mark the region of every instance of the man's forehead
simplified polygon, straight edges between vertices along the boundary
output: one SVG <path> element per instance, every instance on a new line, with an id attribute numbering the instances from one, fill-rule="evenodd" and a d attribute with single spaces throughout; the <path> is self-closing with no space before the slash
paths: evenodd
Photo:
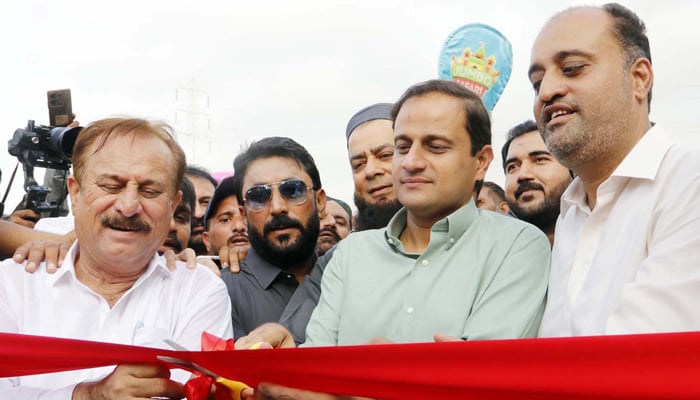
<path id="1" fill-rule="evenodd" d="M 444 131 L 447 127 L 457 124 L 462 127 L 466 120 L 465 101 L 458 97 L 438 91 L 433 91 L 408 98 L 404 103 L 397 115 L 394 125 L 394 137 L 395 139 L 407 133 L 420 133 L 421 136 L 428 136 L 433 135 L 433 131 L 438 132 Z M 419 132 L 411 132 L 415 129 Z M 466 127 L 463 129 L 466 134 Z"/>
<path id="2" fill-rule="evenodd" d="M 238 205 L 238 202 L 236 194 L 234 193 L 222 199 L 221 203 L 223 204 L 225 203 L 230 204 L 236 206 Z"/>
<path id="3" fill-rule="evenodd" d="M 546 145 L 543 140 L 539 131 L 535 130 L 533 131 L 527 132 L 517 137 L 512 140 L 511 145 L 534 147 L 541 147 L 546 149 Z"/>
<path id="4" fill-rule="evenodd" d="M 89 173 L 96 169 L 103 168 L 114 171 L 115 175 L 127 175 L 134 171 L 140 173 L 143 168 L 147 169 L 150 176 L 142 179 L 159 178 L 172 179 L 175 173 L 175 163 L 172 157 L 172 152 L 166 143 L 158 137 L 150 135 L 139 135 L 137 130 L 121 134 L 110 135 L 103 144 L 99 138 L 92 143 L 85 152 L 87 156 L 84 172 Z M 148 156 L 142 152 L 137 150 L 148 149 Z M 136 149 L 130 152 L 132 148 Z"/>
<path id="5" fill-rule="evenodd" d="M 531 131 L 514 138 L 508 148 L 507 160 L 512 158 L 525 157 L 532 152 L 549 152 L 545 144 L 540 135 L 539 131 Z"/>
<path id="6" fill-rule="evenodd" d="M 252 161 L 245 173 L 243 181 L 245 186 L 265 184 L 270 184 L 291 179 L 299 179 L 309 183 L 311 179 L 310 175 L 306 172 L 299 161 L 293 158 L 276 156 L 272 157 L 259 158 Z"/>
<path id="7" fill-rule="evenodd" d="M 584 6 L 579 7 L 573 7 L 562 11 L 552 16 L 543 26 L 538 35 L 538 38 L 554 31 L 566 28 L 570 28 L 575 32 L 580 32 L 577 26 L 572 26 L 572 23 L 585 25 L 589 24 L 598 26 L 603 25 L 608 21 L 609 14 L 603 8 Z"/>
<path id="8" fill-rule="evenodd" d="M 357 153 L 361 154 L 386 143 L 393 144 L 393 130 L 391 121 L 382 119 L 378 119 L 365 122 L 357 127 L 353 132 L 348 141 L 348 147 L 351 157 Z"/>
<path id="9" fill-rule="evenodd" d="M 239 205 L 236 194 L 233 194 L 228 196 L 221 200 L 221 201 L 218 205 L 216 210 L 217 214 L 221 213 L 225 211 L 232 211 L 236 209 Z"/>
<path id="10" fill-rule="evenodd" d="M 575 7 L 564 11 L 552 17 L 543 27 L 540 31 L 535 40 L 532 48 L 531 57 L 533 63 L 540 57 L 545 57 L 552 56 L 560 52 L 566 52 L 575 50 L 578 43 L 589 42 L 593 36 L 591 32 L 609 30 L 608 27 L 612 22 L 609 16 L 604 10 L 594 7 Z M 581 32 L 586 32 L 586 34 L 581 34 Z"/>
<path id="11" fill-rule="evenodd" d="M 98 181 L 112 181 L 125 183 L 128 182 L 135 183 L 139 186 L 150 186 L 154 185 L 163 186 L 168 186 L 171 182 L 172 178 L 169 173 L 161 170 L 155 170 L 149 165 L 145 164 L 138 167 L 120 166 L 110 163 L 96 160 L 92 166 L 88 170 L 85 175 L 88 179 Z"/>
<path id="12" fill-rule="evenodd" d="M 332 200 L 328 200 L 326 205 L 329 210 L 332 214 L 341 216 L 344 218 L 348 218 L 349 216 L 345 210 L 341 205 L 336 202 Z"/>

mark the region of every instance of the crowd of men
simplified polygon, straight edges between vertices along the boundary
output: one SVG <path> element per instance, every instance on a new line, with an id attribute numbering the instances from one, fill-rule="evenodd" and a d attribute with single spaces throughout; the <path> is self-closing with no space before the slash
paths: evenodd
<path id="1" fill-rule="evenodd" d="M 700 282 L 694 263 L 700 254 L 700 211 L 693 205 L 700 194 L 700 152 L 672 144 L 662 126 L 649 120 L 653 72 L 644 23 L 631 11 L 615 3 L 599 7 L 578 7 L 565 10 L 548 20 L 533 43 L 528 77 L 534 90 L 533 119 L 512 127 L 501 150 L 505 183 L 483 182 L 493 158 L 491 118 L 477 94 L 454 82 L 434 80 L 413 84 L 393 103 L 377 103 L 352 115 L 345 131 L 356 209 L 326 194 L 312 155 L 291 137 L 268 137 L 252 143 L 232 160 L 235 175 L 218 182 L 204 169 L 186 165 L 184 155 L 166 127 L 140 119 L 119 118 L 92 122 L 80 133 L 74 149 L 73 174 L 68 181 L 73 217 L 53 222 L 40 220 L 34 230 L 2 220 L 1 254 L 14 257 L 0 264 L 0 331 L 65 337 L 164 347 L 163 338 L 197 350 L 201 330 L 236 339 L 239 349 L 258 345 L 285 347 L 664 332 L 700 330 L 700 314 L 696 311 Z M 0 379 L 0 394 L 15 398 L 103 399 L 121 395 L 182 397 L 183 376 L 171 375 L 165 366 L 123 365 L 86 371 Z M 321 399 L 329 396 L 269 384 L 244 392 L 244 397 Z"/>

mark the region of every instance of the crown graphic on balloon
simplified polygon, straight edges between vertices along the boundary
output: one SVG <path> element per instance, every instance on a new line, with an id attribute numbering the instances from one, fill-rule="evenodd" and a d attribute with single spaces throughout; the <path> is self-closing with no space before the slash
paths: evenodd
<path id="1" fill-rule="evenodd" d="M 470 47 L 465 48 L 461 57 L 452 56 L 451 61 L 451 71 L 452 79 L 472 90 L 481 96 L 494 85 L 500 75 L 500 71 L 495 68 L 496 58 L 493 54 L 487 57 L 484 42 L 481 42 L 479 49 L 473 53 Z"/>
<path id="2" fill-rule="evenodd" d="M 452 32 L 447 38 L 444 43 L 438 59 L 438 75 L 440 79 L 457 82 L 478 95 L 487 109 L 492 112 L 509 79 L 512 68 L 512 48 L 510 42 L 497 30 L 490 26 L 479 23 L 469 23 Z"/>

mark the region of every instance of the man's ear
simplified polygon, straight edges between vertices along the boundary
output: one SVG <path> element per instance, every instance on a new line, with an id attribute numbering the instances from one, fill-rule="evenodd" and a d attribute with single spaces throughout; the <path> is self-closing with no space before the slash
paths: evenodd
<path id="1" fill-rule="evenodd" d="M 327 201 L 327 197 L 324 189 L 320 188 L 316 193 L 317 211 L 319 215 L 319 219 L 321 216 L 325 215 L 325 210 Z"/>
<path id="2" fill-rule="evenodd" d="M 478 150 L 474 157 L 475 157 L 477 162 L 475 178 L 476 181 L 482 180 L 483 181 L 490 164 L 494 158 L 493 150 L 491 145 L 485 145 L 479 150 Z"/>
<path id="3" fill-rule="evenodd" d="M 633 90 L 634 96 L 637 101 L 646 103 L 652 87 L 654 75 L 651 63 L 647 58 L 639 57 L 630 67 L 630 72 L 633 83 Z"/>
<path id="4" fill-rule="evenodd" d="M 508 215 L 510 212 L 510 208 L 507 202 L 505 201 L 501 201 L 498 205 L 497 207 L 499 212 L 500 212 L 503 214 Z"/>
<path id="5" fill-rule="evenodd" d="M 183 193 L 182 191 L 178 190 L 176 193 L 172 203 L 171 212 L 171 214 L 174 214 L 175 210 L 179 204 L 182 199 Z"/>
<path id="6" fill-rule="evenodd" d="M 241 215 L 247 222 L 247 210 L 245 206 L 239 203 L 239 210 L 241 214 Z"/>
<path id="7" fill-rule="evenodd" d="M 71 212 L 75 214 L 75 210 L 79 207 L 78 195 L 80 191 L 80 185 L 74 175 L 70 175 L 67 179 L 67 183 L 68 193 L 70 197 L 71 203 Z"/>
<path id="8" fill-rule="evenodd" d="M 207 254 L 211 252 L 209 232 L 208 231 L 204 231 L 203 233 L 202 231 L 202 240 L 207 250 Z"/>

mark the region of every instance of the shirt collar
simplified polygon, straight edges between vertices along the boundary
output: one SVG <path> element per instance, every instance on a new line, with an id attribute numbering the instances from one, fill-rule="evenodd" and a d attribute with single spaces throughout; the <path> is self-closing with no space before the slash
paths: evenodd
<path id="1" fill-rule="evenodd" d="M 158 275 L 164 276 L 171 277 L 171 272 L 167 266 L 167 262 L 165 257 L 160 255 L 156 252 L 152 258 L 144 274 L 142 275 L 140 280 L 146 279 L 151 275 L 160 274 Z M 179 266 L 176 268 L 180 268 L 183 266 Z"/>
<path id="2" fill-rule="evenodd" d="M 612 176 L 627 177 L 654 180 L 661 165 L 661 163 L 667 152 L 673 144 L 667 136 L 663 127 L 657 124 L 642 136 L 638 142 L 613 172 Z"/>
<path id="3" fill-rule="evenodd" d="M 564 214 L 567 209 L 571 207 L 577 207 L 584 210 L 588 207 L 586 200 L 586 194 L 582 183 L 579 177 L 577 175 L 562 195 L 560 201 L 560 214 Z"/>
<path id="4" fill-rule="evenodd" d="M 65 257 L 63 262 L 58 270 L 48 278 L 52 286 L 54 286 L 60 282 L 64 280 L 71 279 L 76 279 L 74 261 L 75 263 L 75 257 L 79 250 L 77 239 L 71 246 Z M 45 273 L 45 271 L 40 271 L 41 273 Z"/>
<path id="5" fill-rule="evenodd" d="M 75 272 L 75 259 L 80 250 L 79 242 L 77 239 L 71 246 L 61 266 L 49 279 L 52 286 L 57 284 L 62 281 L 68 279 L 77 279 Z M 139 283 L 155 273 L 170 277 L 169 269 L 167 267 L 165 257 L 158 255 L 156 252 L 151 259 L 144 273 L 139 278 L 134 285 L 135 288 Z"/>
<path id="6" fill-rule="evenodd" d="M 288 272 L 279 267 L 272 264 L 265 260 L 257 253 L 252 246 L 242 263 L 249 267 L 247 269 L 254 277 L 263 288 L 268 289 L 274 282 L 280 274 Z M 318 256 L 314 251 L 312 262 L 314 266 L 318 257 Z"/>
<path id="7" fill-rule="evenodd" d="M 654 180 L 660 168 L 663 159 L 668 151 L 673 145 L 661 125 L 656 124 L 644 134 L 611 175 L 611 177 L 621 177 Z M 579 177 L 576 177 L 562 195 L 561 200 L 561 211 L 562 215 L 569 207 L 577 207 L 583 210 L 588 210 L 588 205 L 586 201 L 586 194 L 582 183 Z M 601 186 L 604 187 L 605 181 Z"/>
<path id="8" fill-rule="evenodd" d="M 448 242 L 445 249 L 450 249 L 455 242 L 459 239 L 478 218 L 480 212 L 475 205 L 472 199 L 469 202 L 446 217 L 434 223 L 430 230 L 433 232 L 447 232 Z M 399 238 L 406 226 L 407 222 L 407 209 L 403 206 L 392 218 L 389 222 L 385 231 L 385 236 L 390 246 L 398 248 L 400 242 Z"/>

